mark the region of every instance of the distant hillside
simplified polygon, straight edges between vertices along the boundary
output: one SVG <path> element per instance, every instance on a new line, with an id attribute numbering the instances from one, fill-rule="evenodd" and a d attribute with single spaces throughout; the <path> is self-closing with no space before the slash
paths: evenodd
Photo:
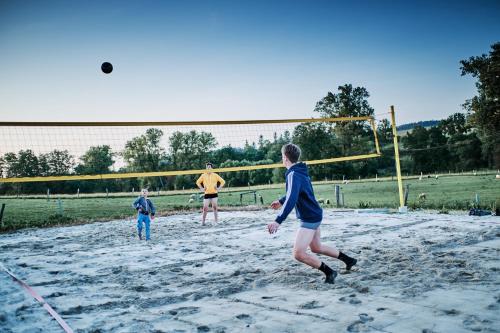
<path id="1" fill-rule="evenodd" d="M 397 130 L 400 131 L 407 131 L 411 130 L 417 126 L 426 127 L 424 128 L 436 126 L 441 121 L 437 120 L 429 120 L 427 121 L 422 121 L 405 124 L 398 126 L 397 125 Z"/>

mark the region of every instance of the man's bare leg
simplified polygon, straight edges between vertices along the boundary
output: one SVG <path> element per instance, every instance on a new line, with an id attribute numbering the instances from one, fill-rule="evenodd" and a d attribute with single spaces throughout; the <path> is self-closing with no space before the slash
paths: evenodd
<path id="1" fill-rule="evenodd" d="M 337 273 L 328 266 L 319 260 L 317 256 L 313 254 L 308 254 L 306 251 L 311 244 L 316 234 L 317 230 L 309 229 L 301 227 L 297 233 L 294 248 L 294 258 L 299 261 L 304 263 L 314 268 L 321 270 L 325 275 L 325 282 L 333 284 Z"/>
<path id="2" fill-rule="evenodd" d="M 217 197 L 215 198 L 210 199 L 212 200 L 212 206 L 214 214 L 215 222 L 216 223 L 218 223 L 218 208 L 217 201 L 218 201 Z"/>
<path id="3" fill-rule="evenodd" d="M 208 207 L 210 202 L 210 199 L 204 199 L 203 202 L 203 206 L 202 221 L 202 225 L 205 225 L 205 222 L 208 211 Z"/>
<path id="4" fill-rule="evenodd" d="M 321 237 L 320 231 L 320 227 L 317 228 L 315 232 L 314 236 L 310 245 L 310 248 L 313 253 L 326 255 L 337 259 L 339 255 L 339 251 L 334 247 L 330 247 L 325 245 L 321 243 L 320 237 Z"/>
<path id="5" fill-rule="evenodd" d="M 300 228 L 297 233 L 293 251 L 295 259 L 310 266 L 314 268 L 320 268 L 321 262 L 317 256 L 313 254 L 308 254 L 306 251 L 310 245 L 313 239 L 316 230 L 313 230 L 304 228 Z"/>
<path id="6" fill-rule="evenodd" d="M 346 255 L 334 247 L 327 246 L 321 243 L 320 236 L 321 238 L 320 231 L 319 227 L 316 232 L 310 245 L 310 248 L 313 253 L 326 255 L 343 261 L 346 265 L 346 270 L 350 270 L 357 262 L 357 260 Z"/>

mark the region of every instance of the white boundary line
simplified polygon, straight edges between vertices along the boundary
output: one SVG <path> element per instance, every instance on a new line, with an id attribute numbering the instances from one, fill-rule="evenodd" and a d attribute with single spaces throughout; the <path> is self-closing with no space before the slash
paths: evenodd
<path id="1" fill-rule="evenodd" d="M 69 326 L 51 306 L 27 284 L 18 278 L 4 266 L 5 265 L 0 264 L 0 268 L 1 268 L 16 282 L 20 285 L 34 298 L 40 303 L 59 324 L 63 328 L 66 333 L 74 333 L 72 329 Z"/>

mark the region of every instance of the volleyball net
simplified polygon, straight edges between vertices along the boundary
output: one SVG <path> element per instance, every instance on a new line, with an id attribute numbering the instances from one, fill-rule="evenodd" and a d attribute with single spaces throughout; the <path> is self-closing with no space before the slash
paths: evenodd
<path id="1" fill-rule="evenodd" d="M 226 173 L 281 168 L 281 145 L 291 142 L 297 143 L 304 151 L 302 160 L 309 165 L 315 165 L 375 158 L 381 155 L 374 117 L 345 117 L 339 118 L 223 121 L 169 122 L 0 122 L 0 183 L 18 183 L 97 180 L 195 175 L 204 172 L 205 163 L 209 161 L 215 164 L 214 172 Z M 360 134 L 354 149 L 352 142 L 346 142 L 352 149 L 340 149 L 335 140 L 349 141 L 342 134 L 348 127 L 350 132 Z"/>

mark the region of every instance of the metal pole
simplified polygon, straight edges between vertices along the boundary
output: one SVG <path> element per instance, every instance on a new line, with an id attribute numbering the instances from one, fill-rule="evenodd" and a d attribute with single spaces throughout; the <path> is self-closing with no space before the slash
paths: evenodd
<path id="1" fill-rule="evenodd" d="M 64 214 L 63 205 L 63 204 L 60 198 L 57 199 L 58 207 L 58 214 L 62 216 Z"/>
<path id="2" fill-rule="evenodd" d="M 335 193 L 336 203 L 336 207 L 339 208 L 340 206 L 340 187 L 339 185 L 335 185 Z"/>
<path id="3" fill-rule="evenodd" d="M 4 227 L 3 218 L 4 211 L 6 204 L 4 203 L 3 202 L 0 210 L 0 221 L 2 228 Z"/>
<path id="4" fill-rule="evenodd" d="M 398 184 L 399 198 L 400 203 L 399 212 L 406 212 L 407 208 L 404 204 L 403 190 L 403 186 L 401 174 L 400 160 L 399 155 L 399 151 L 397 133 L 395 117 L 395 113 L 394 106 L 390 106 L 391 114 L 391 124 L 392 128 L 394 145 L 395 155 L 395 159 L 397 175 Z"/>
<path id="5" fill-rule="evenodd" d="M 406 184 L 405 188 L 404 199 L 404 206 L 407 206 L 408 197 L 409 193 L 409 190 L 410 184 Z"/>

